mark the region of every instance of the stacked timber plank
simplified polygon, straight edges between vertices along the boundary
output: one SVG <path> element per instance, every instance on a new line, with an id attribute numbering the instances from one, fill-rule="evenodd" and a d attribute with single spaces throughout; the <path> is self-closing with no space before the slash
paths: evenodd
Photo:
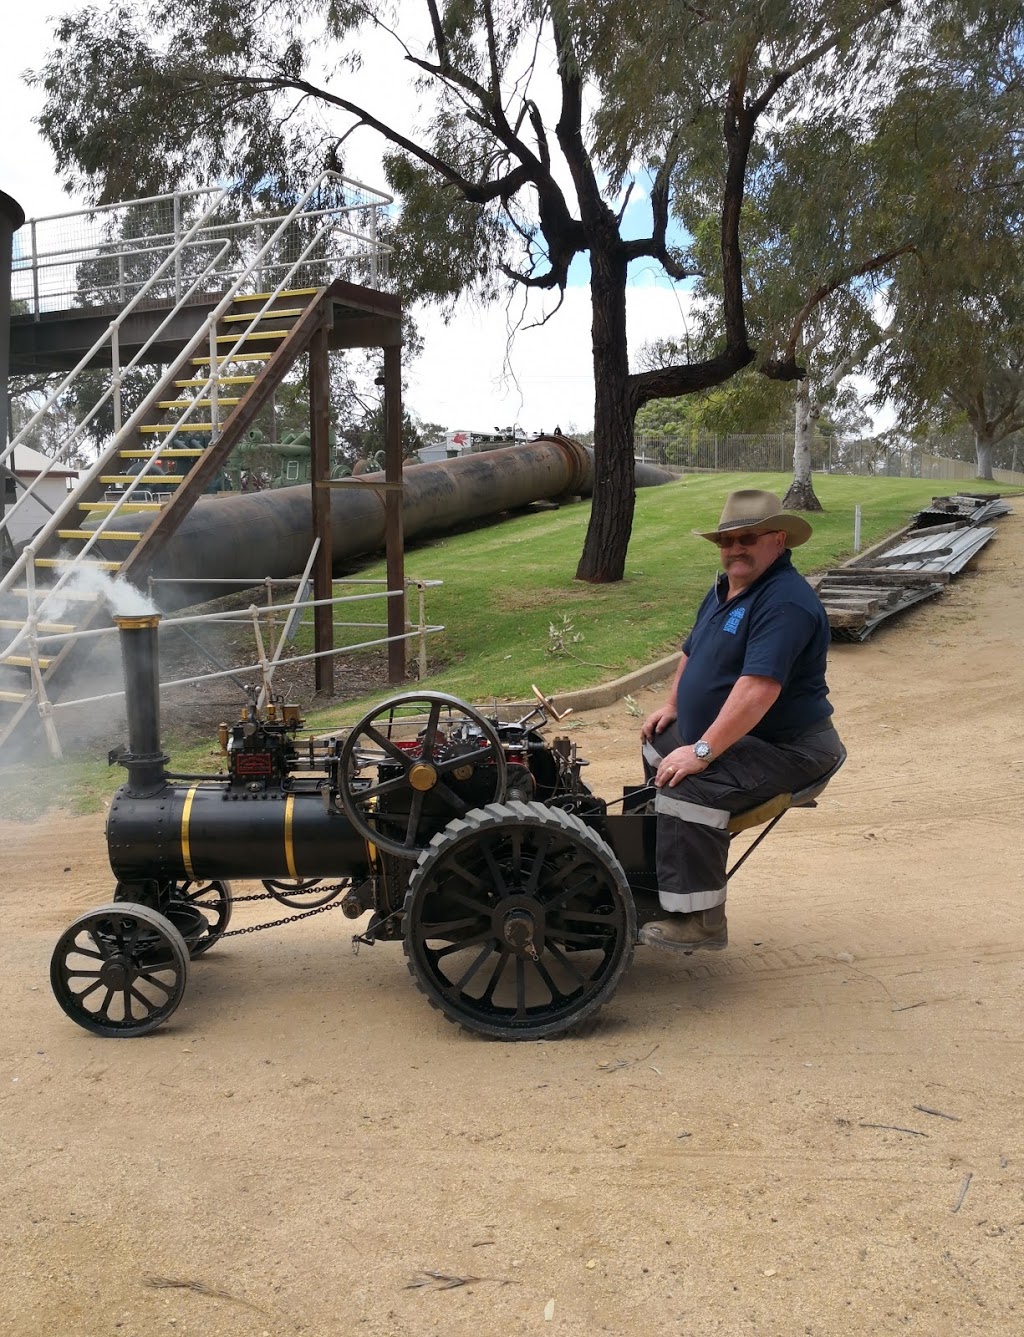
<path id="1" fill-rule="evenodd" d="M 932 503 L 915 517 L 913 525 L 867 554 L 812 580 L 828 616 L 834 640 L 863 641 L 880 622 L 923 600 L 939 595 L 951 578 L 960 573 L 995 534 L 995 530 L 980 523 L 1011 511 L 1000 496 L 960 494 L 932 499 Z"/>
<path id="2" fill-rule="evenodd" d="M 857 567 L 847 566 L 828 571 L 819 581 L 817 591 L 827 613 L 834 640 L 859 641 L 866 639 L 880 622 L 923 600 L 941 593 L 951 576 L 947 573 L 895 570 L 886 566 Z"/>

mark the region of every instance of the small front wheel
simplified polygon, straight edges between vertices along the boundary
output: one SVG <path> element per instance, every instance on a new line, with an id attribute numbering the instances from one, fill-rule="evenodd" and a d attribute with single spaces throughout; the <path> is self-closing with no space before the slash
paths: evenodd
<path id="1" fill-rule="evenodd" d="M 169 1018 L 182 999 L 188 978 L 189 952 L 179 930 L 166 917 L 145 905 L 120 901 L 83 914 L 61 936 L 52 954 L 50 970 L 51 986 L 59 1006 L 73 1021 L 92 1033 L 108 1037 L 135 1037 L 153 1030 Z"/>

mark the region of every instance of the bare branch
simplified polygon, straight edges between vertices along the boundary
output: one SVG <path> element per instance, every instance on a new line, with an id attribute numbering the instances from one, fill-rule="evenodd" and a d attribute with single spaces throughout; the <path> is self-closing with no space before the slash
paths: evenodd
<path id="1" fill-rule="evenodd" d="M 776 379 L 792 379 L 785 371 L 795 367 L 796 347 L 805 324 L 812 312 L 833 293 L 854 279 L 879 270 L 900 256 L 916 251 L 914 243 L 908 242 L 871 257 L 858 265 L 849 267 L 816 288 L 808 297 L 794 318 L 781 358 L 765 365 L 765 373 Z"/>

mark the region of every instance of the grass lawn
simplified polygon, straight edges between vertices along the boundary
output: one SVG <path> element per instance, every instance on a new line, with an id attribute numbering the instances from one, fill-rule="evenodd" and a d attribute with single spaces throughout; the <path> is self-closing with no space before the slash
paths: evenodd
<path id="1" fill-rule="evenodd" d="M 718 568 L 718 549 L 690 533 L 715 527 L 727 491 L 751 486 L 785 494 L 790 476 L 757 474 L 690 475 L 668 486 L 639 490 L 625 579 L 616 585 L 592 586 L 573 579 L 591 510 L 588 501 L 425 542 L 408 550 L 405 567 L 410 578 L 441 580 L 444 586 L 427 591 L 427 621 L 446 628 L 427 642 L 432 671 L 423 686 L 476 702 L 525 699 L 534 681 L 552 696 L 620 676 L 676 650 Z M 820 475 L 814 485 L 825 512 L 811 518 L 815 530 L 810 542 L 793 552 L 796 565 L 807 574 L 834 566 L 853 554 L 854 507 L 862 509 L 862 548 L 903 526 L 931 497 L 956 490 L 956 484 L 938 481 Z M 124 771 L 85 755 L 56 764 L 41 758 L 31 766 L 0 769 L 0 802 L 7 817 L 33 817 L 49 800 L 79 811 L 93 811 L 122 782 Z M 323 730 L 354 721 L 390 692 L 385 691 L 309 714 L 308 729 Z M 191 747 L 165 738 L 175 770 L 214 770 L 210 739 Z M 296 653 L 312 650 L 311 614 L 295 640 Z M 382 605 L 373 601 L 351 615 L 356 619 L 383 618 Z M 972 491 L 1008 492 L 997 484 L 960 484 Z M 360 574 L 384 578 L 384 561 L 367 566 Z M 367 638 L 366 629 L 352 629 L 349 643 Z M 550 633 L 552 623 L 562 631 L 562 649 Z"/>
<path id="2" fill-rule="evenodd" d="M 687 476 L 675 484 L 639 490 L 625 579 L 615 585 L 588 585 L 572 579 L 590 515 L 590 502 L 565 506 L 557 511 L 516 517 L 486 528 L 437 538 L 407 552 L 406 571 L 411 578 L 443 580 L 443 588 L 427 590 L 427 622 L 446 626 L 428 641 L 431 672 L 425 685 L 473 701 L 525 698 L 534 680 L 554 695 L 623 675 L 677 649 L 718 568 L 718 548 L 690 533 L 694 529 L 711 530 L 717 523 L 727 491 L 753 486 L 784 494 L 790 475 L 719 474 Z M 953 486 L 933 481 L 822 475 L 814 483 L 825 513 L 811 517 L 815 532 L 807 544 L 793 551 L 795 564 L 806 573 L 835 566 L 853 554 L 854 507 L 862 507 L 862 549 L 902 526 L 923 504 Z M 361 703 L 346 703 L 314 717 L 324 722 L 355 719 Z M 384 577 L 383 562 L 366 569 L 364 575 Z M 564 628 L 568 622 L 560 649 L 549 628 Z M 299 633 L 312 649 L 311 631 Z"/>

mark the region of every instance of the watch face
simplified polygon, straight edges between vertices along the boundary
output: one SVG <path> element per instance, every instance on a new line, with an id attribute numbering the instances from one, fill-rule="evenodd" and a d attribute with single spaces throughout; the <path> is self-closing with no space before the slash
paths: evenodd
<path id="1" fill-rule="evenodd" d="M 694 753 L 697 758 L 701 760 L 707 759 L 711 753 L 711 749 L 708 743 L 704 741 L 699 741 L 694 746 Z"/>

